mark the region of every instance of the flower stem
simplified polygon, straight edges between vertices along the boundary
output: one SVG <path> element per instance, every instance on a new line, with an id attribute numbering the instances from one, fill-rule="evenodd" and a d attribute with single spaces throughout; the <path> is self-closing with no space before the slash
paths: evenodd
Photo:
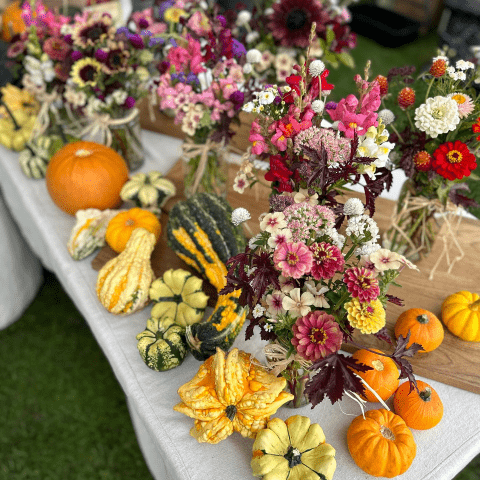
<path id="1" fill-rule="evenodd" d="M 430 82 L 426 93 L 425 100 L 425 102 L 428 98 L 429 93 L 431 88 L 434 82 L 435 78 L 436 77 L 432 77 L 432 78 Z"/>
<path id="2" fill-rule="evenodd" d="M 0 100 L 0 105 L 2 105 L 5 109 L 10 117 L 14 125 L 14 129 L 16 130 L 20 130 L 21 128 L 17 121 L 16 120 L 12 112 L 5 102 L 3 100 Z"/>

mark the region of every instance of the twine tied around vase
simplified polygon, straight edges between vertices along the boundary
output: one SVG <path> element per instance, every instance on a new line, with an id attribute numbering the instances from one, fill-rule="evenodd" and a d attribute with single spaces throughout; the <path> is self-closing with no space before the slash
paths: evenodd
<path id="1" fill-rule="evenodd" d="M 198 156 L 200 156 L 200 160 L 194 175 L 194 179 L 191 191 L 192 194 L 196 193 L 201 180 L 204 173 L 208 158 L 208 155 L 211 150 L 217 150 L 224 147 L 224 143 L 215 142 L 208 138 L 205 143 L 200 144 L 194 143 L 190 137 L 186 137 L 182 145 L 183 156 L 189 160 Z"/>
<path id="2" fill-rule="evenodd" d="M 311 363 L 298 354 L 291 355 L 287 358 L 288 350 L 278 343 L 274 342 L 266 345 L 263 349 L 264 354 L 267 360 L 267 366 L 272 374 L 277 376 L 287 368 L 294 361 L 298 362 L 304 370 L 309 370 L 311 366 Z"/>
<path id="3" fill-rule="evenodd" d="M 99 134 L 102 140 L 99 142 L 109 147 L 112 145 L 112 135 L 110 127 L 126 125 L 136 118 L 139 109 L 133 108 L 128 116 L 116 119 L 111 117 L 111 115 L 107 113 L 100 113 L 87 117 L 89 121 L 87 125 L 79 132 L 76 134 L 81 138 L 95 138 Z"/>
<path id="4" fill-rule="evenodd" d="M 443 243 L 442 251 L 432 269 L 429 275 L 429 280 L 433 280 L 435 272 L 444 257 L 446 257 L 448 268 L 447 274 L 450 274 L 455 263 L 463 259 L 465 254 L 460 244 L 457 239 L 455 232 L 459 228 L 462 218 L 460 214 L 464 208 L 454 205 L 451 201 L 447 201 L 446 207 L 437 199 L 428 199 L 424 197 L 412 195 L 411 191 L 407 191 L 403 203 L 401 210 L 393 215 L 391 224 L 388 230 L 394 229 L 394 233 L 399 234 L 410 246 L 412 250 L 409 254 L 421 253 L 426 247 L 426 241 L 428 226 L 427 219 L 436 213 L 441 214 L 444 220 L 446 231 L 440 237 Z M 412 212 L 424 210 L 425 208 L 428 214 L 422 218 L 421 223 L 418 227 L 420 230 L 420 244 L 417 248 L 407 231 L 409 229 L 401 226 L 401 222 L 405 217 L 410 216 Z M 449 251 L 452 244 L 454 244 L 460 253 L 451 259 Z M 457 221 L 454 227 L 451 217 L 457 216 Z M 386 239 L 392 241 L 391 237 Z"/>
<path id="5" fill-rule="evenodd" d="M 51 93 L 44 92 L 36 94 L 37 99 L 41 104 L 40 110 L 39 110 L 32 133 L 32 138 L 36 138 L 44 134 L 47 130 L 50 124 L 50 119 L 49 112 L 52 111 L 58 124 L 60 121 L 56 107 L 54 105 L 55 101 L 59 100 L 61 97 L 55 87 Z"/>

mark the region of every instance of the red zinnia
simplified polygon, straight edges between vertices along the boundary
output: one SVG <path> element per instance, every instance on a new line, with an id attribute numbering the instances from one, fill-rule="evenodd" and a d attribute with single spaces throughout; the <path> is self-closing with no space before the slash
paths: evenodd
<path id="1" fill-rule="evenodd" d="M 333 245 L 325 242 L 321 242 L 319 243 L 314 243 L 309 247 L 313 254 L 313 262 L 311 271 L 311 275 L 317 280 L 326 279 L 330 279 L 338 272 L 342 271 L 345 263 L 345 260 L 339 248 Z"/>
<path id="2" fill-rule="evenodd" d="M 472 129 L 474 133 L 480 133 L 480 118 L 479 116 L 476 120 L 476 123 L 472 125 Z M 479 134 L 476 138 L 479 142 L 480 140 L 480 135 Z"/>
<path id="3" fill-rule="evenodd" d="M 421 171 L 428 171 L 431 169 L 432 159 L 431 155 L 426 151 L 420 151 L 415 154 L 413 158 L 413 161 L 417 169 Z"/>
<path id="4" fill-rule="evenodd" d="M 433 154 L 432 169 L 445 178 L 450 180 L 461 179 L 467 176 L 477 167 L 476 158 L 469 150 L 466 144 L 458 140 L 453 143 L 451 142 L 446 142 L 438 147 Z"/>

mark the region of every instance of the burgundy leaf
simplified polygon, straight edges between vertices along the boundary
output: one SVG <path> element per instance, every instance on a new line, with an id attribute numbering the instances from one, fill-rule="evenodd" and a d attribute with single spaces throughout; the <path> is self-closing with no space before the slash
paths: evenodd
<path id="1" fill-rule="evenodd" d="M 403 300 L 395 296 L 388 294 L 386 294 L 387 301 L 393 304 L 403 307 L 404 305 L 404 304 Z"/>
<path id="2" fill-rule="evenodd" d="M 386 342 L 391 345 L 393 345 L 392 339 L 388 330 L 387 327 L 384 327 L 374 334 L 375 336 L 376 337 Z"/>
<path id="3" fill-rule="evenodd" d="M 450 199 L 455 205 L 464 207 L 465 208 L 471 207 L 476 208 L 480 207 L 480 206 L 475 200 L 468 197 L 458 192 L 462 189 L 465 193 L 470 191 L 469 186 L 465 183 L 454 184 L 448 195 Z"/>
<path id="4" fill-rule="evenodd" d="M 407 347 L 410 338 L 411 332 L 409 331 L 406 338 L 401 335 L 397 338 L 397 344 L 394 353 L 390 356 L 395 362 L 400 370 L 400 374 L 399 378 L 406 378 L 410 383 L 410 393 L 414 389 L 418 390 L 418 389 L 415 377 L 413 373 L 413 369 L 409 361 L 405 357 L 412 357 L 419 351 L 424 350 L 422 346 L 416 343 L 412 343 L 411 347 Z"/>

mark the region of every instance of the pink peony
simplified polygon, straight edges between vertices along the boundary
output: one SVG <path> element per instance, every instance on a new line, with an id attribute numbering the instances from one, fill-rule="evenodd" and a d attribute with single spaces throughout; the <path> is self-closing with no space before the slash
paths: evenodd
<path id="1" fill-rule="evenodd" d="M 309 361 L 314 362 L 331 354 L 336 352 L 340 349 L 343 339 L 343 334 L 334 317 L 322 311 L 317 310 L 302 317 L 298 318 L 292 328 L 294 336 L 291 341 L 299 354 Z"/>
<path id="2" fill-rule="evenodd" d="M 328 279 L 332 278 L 336 272 L 340 272 L 343 270 L 345 262 L 344 258 L 339 248 L 331 244 L 324 242 L 314 243 L 309 247 L 313 254 L 313 262 L 311 271 L 311 275 L 317 280 Z"/>
<path id="3" fill-rule="evenodd" d="M 343 280 L 347 287 L 347 289 L 353 297 L 358 298 L 361 303 L 368 302 L 375 300 L 379 296 L 380 292 L 378 280 L 373 272 L 366 268 L 353 267 L 346 270 L 344 276 Z"/>
<path id="4" fill-rule="evenodd" d="M 293 243 L 289 242 L 280 244 L 276 247 L 273 258 L 276 268 L 281 271 L 282 275 L 294 278 L 299 278 L 309 273 L 312 265 L 313 257 L 312 253 L 304 243 L 300 242 Z"/>

